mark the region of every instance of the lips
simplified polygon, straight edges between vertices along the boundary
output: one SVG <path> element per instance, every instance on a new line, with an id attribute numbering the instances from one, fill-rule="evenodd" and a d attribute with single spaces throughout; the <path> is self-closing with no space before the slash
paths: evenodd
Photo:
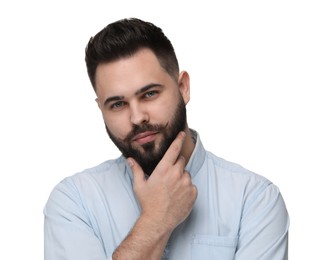
<path id="1" fill-rule="evenodd" d="M 132 139 L 133 142 L 137 142 L 138 144 L 142 145 L 149 142 L 154 141 L 158 132 L 154 131 L 148 131 L 141 133 L 135 136 Z"/>

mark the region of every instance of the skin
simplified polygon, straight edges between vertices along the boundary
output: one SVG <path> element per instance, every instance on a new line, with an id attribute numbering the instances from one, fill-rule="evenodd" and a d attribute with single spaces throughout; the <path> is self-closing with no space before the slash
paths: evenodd
<path id="1" fill-rule="evenodd" d="M 134 125 L 140 125 L 144 123 L 168 125 L 174 115 L 179 96 L 181 95 L 185 104 L 189 102 L 190 94 L 189 74 L 184 71 L 180 73 L 177 81 L 172 78 L 160 65 L 155 55 L 148 49 L 142 49 L 133 56 L 113 62 L 101 64 L 97 67 L 96 76 L 96 86 L 97 102 L 109 131 L 117 138 L 124 140 Z M 170 235 L 179 224 L 186 219 L 192 209 L 197 196 L 197 189 L 192 183 L 189 173 L 185 171 L 185 166 L 192 153 L 194 146 L 187 124 L 184 130 L 179 133 L 155 168 L 150 177 L 146 180 L 141 166 L 132 158 L 128 158 L 128 162 L 132 170 L 134 178 L 134 191 L 142 209 L 141 214 L 131 231 L 123 242 L 118 246 L 113 255 L 113 259 L 160 259 Z M 134 148 L 144 152 L 143 144 L 154 141 L 156 150 L 164 139 L 163 132 L 144 132 L 129 140 Z"/>

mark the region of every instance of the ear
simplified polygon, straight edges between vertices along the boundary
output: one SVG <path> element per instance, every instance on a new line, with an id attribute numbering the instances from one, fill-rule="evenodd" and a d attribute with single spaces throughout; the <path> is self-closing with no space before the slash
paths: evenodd
<path id="1" fill-rule="evenodd" d="M 185 103 L 186 104 L 189 102 L 190 98 L 190 79 L 189 75 L 186 71 L 182 71 L 179 75 L 178 82 L 179 87 L 179 91 L 180 91 L 182 96 Z"/>
<path id="2" fill-rule="evenodd" d="M 95 100 L 100 110 L 101 110 L 101 107 L 100 102 L 98 98 L 95 99 Z"/>

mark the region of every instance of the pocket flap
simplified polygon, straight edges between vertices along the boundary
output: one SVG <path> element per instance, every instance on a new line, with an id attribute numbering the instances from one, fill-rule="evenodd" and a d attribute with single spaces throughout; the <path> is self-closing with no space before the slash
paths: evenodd
<path id="1" fill-rule="evenodd" d="M 229 259 L 233 260 L 234 258 L 236 248 L 238 239 L 238 237 L 225 237 L 221 236 L 199 235 L 194 235 L 192 239 L 191 248 L 191 252 L 192 256 L 191 259 L 196 260 L 204 260 L 208 259 L 209 260 L 220 259 L 225 260 Z"/>

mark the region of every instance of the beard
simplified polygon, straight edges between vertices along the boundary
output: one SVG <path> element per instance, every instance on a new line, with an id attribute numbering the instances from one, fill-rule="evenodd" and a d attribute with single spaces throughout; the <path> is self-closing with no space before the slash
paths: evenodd
<path id="1" fill-rule="evenodd" d="M 140 125 L 134 125 L 132 129 L 127 136 L 123 139 L 119 139 L 110 131 L 106 124 L 106 129 L 109 137 L 121 152 L 126 158 L 131 157 L 135 159 L 139 164 L 143 170 L 146 175 L 150 176 L 159 162 L 161 160 L 171 144 L 174 140 L 179 132 L 185 130 L 186 126 L 186 109 L 184 101 L 181 95 L 179 95 L 179 99 L 177 105 L 176 111 L 171 119 L 168 123 L 164 125 L 160 124 L 154 124 L 144 123 Z M 155 131 L 160 133 L 163 135 L 163 139 L 161 140 L 159 145 L 156 145 L 155 141 L 149 142 L 139 147 L 140 149 L 134 147 L 131 142 L 131 141 L 135 135 L 142 133 L 146 131 Z"/>

